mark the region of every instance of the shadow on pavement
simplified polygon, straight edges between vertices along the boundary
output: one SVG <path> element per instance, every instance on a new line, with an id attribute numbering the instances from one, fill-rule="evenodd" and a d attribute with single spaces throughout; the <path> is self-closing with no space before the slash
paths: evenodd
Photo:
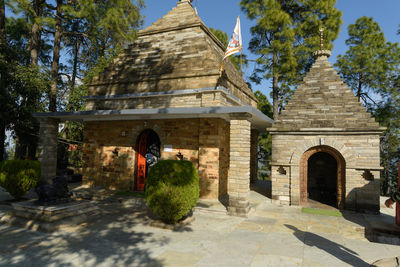
<path id="1" fill-rule="evenodd" d="M 306 245 L 311 247 L 315 247 L 328 253 L 340 260 L 352 266 L 369 266 L 371 265 L 359 258 L 357 253 L 347 248 L 342 245 L 329 240 L 316 234 L 309 232 L 305 232 L 300 230 L 294 226 L 285 224 L 284 225 L 288 228 L 294 231 L 294 235 L 301 241 Z"/>
<path id="2" fill-rule="evenodd" d="M 78 226 L 66 226 L 62 230 L 51 233 L 36 232 L 0 224 L 0 266 L 43 266 L 47 265 L 64 266 L 124 266 L 128 265 L 143 266 L 163 266 L 163 262 L 156 259 L 157 255 L 151 255 L 149 251 L 169 243 L 169 239 L 165 236 L 156 238 L 151 231 L 142 230 L 142 226 L 147 226 L 151 220 L 148 209 L 137 205 L 127 206 L 116 198 L 112 197 L 101 200 L 98 205 L 101 211 L 100 215 Z M 190 227 L 186 226 L 173 230 L 178 232 L 191 231 Z"/>

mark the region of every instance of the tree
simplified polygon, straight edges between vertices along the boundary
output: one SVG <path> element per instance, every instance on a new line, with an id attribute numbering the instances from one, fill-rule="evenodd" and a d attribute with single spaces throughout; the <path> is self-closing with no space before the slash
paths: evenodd
<path id="1" fill-rule="evenodd" d="M 44 111 L 48 109 L 52 111 L 67 109 L 72 110 L 82 109 L 83 105 L 82 96 L 87 94 L 87 84 L 93 76 L 104 68 L 122 49 L 126 42 L 136 38 L 137 29 L 141 24 L 140 8 L 144 6 L 142 0 L 84 0 L 80 1 L 72 0 L 65 1 L 27 0 L 0 0 L 0 74 L 0 111 L 0 159 L 2 158 L 5 140 L 4 129 L 12 130 L 14 136 L 17 140 L 16 157 L 23 158 L 27 155 L 34 157 L 34 151 L 37 141 L 38 122 L 31 116 L 33 112 Z M 75 129 L 83 129 L 78 125 L 72 125 L 70 133 Z M 10 16 L 6 16 L 5 4 L 9 6 Z M 6 44 L 6 53 L 2 50 Z M 63 77 L 69 77 L 67 83 Z M 62 44 L 67 48 L 64 52 Z M 85 73 L 87 78 L 83 79 Z"/>
<path id="2" fill-rule="evenodd" d="M 250 19 L 256 20 L 257 24 L 251 28 L 252 37 L 249 47 L 253 53 L 259 55 L 257 61 L 258 65 L 252 77 L 253 81 L 259 82 L 263 79 L 272 79 L 273 117 L 276 119 L 285 102 L 293 86 L 298 84 L 310 66 L 312 61 L 312 52 L 319 48 L 319 38 L 318 31 L 323 26 L 326 30 L 324 46 L 329 50 L 332 46 L 331 42 L 337 38 L 341 21 L 341 12 L 334 7 L 336 0 L 305 0 L 291 1 L 269 0 L 242 0 L 240 3 L 242 9 Z"/>
<path id="3" fill-rule="evenodd" d="M 5 65 L 7 60 L 5 58 L 7 42 L 6 34 L 5 15 L 5 0 L 0 0 L 0 58 L 1 62 L 0 77 L 0 113 L 1 111 L 0 118 L 0 162 L 4 160 L 5 150 L 6 128 L 6 111 L 4 108 L 7 102 L 7 94 L 6 87 L 5 83 L 6 83 L 5 79 L 6 71 Z"/>
<path id="4" fill-rule="evenodd" d="M 383 168 L 381 180 L 381 194 L 386 195 L 398 189 L 398 164 L 400 161 L 400 67 L 399 63 L 390 76 L 388 86 L 385 87 L 385 90 L 380 90 L 382 97 L 380 103 L 373 107 L 374 116 L 380 124 L 387 127 L 387 129 L 381 137 L 381 160 Z M 400 29 L 398 32 L 400 36 Z"/>
<path id="5" fill-rule="evenodd" d="M 379 123 L 387 128 L 381 138 L 381 161 L 384 168 L 382 174 L 381 191 L 382 195 L 386 195 L 392 191 L 397 190 L 398 172 L 398 162 L 400 162 L 400 94 L 398 93 L 390 98 L 387 98 L 384 102 L 379 104 L 374 110 L 374 116 Z M 398 84 L 397 89 L 400 93 L 400 78 L 398 78 Z"/>
<path id="6" fill-rule="evenodd" d="M 364 16 L 356 20 L 355 24 L 349 25 L 348 30 L 349 38 L 345 41 L 349 48 L 344 55 L 339 55 L 335 65 L 338 69 L 341 76 L 344 80 L 356 94 L 360 102 L 361 98 L 366 105 L 374 101 L 370 93 L 383 94 L 391 87 L 390 82 L 396 69 L 399 65 L 400 55 L 400 50 L 397 44 L 386 42 L 384 35 L 377 22 L 370 18 Z"/>
<path id="7" fill-rule="evenodd" d="M 59 68 L 60 52 L 61 48 L 62 30 L 62 16 L 63 16 L 62 12 L 63 0 L 56 0 L 56 12 L 54 20 L 54 26 L 53 57 L 51 69 L 51 86 L 49 94 L 49 110 L 53 112 L 57 112 L 57 94 L 58 90 Z"/>
<path id="8" fill-rule="evenodd" d="M 143 0 L 137 0 L 133 1 L 129 0 L 103 0 L 99 1 L 87 0 L 73 1 L 71 4 L 64 6 L 63 27 L 63 43 L 67 48 L 67 52 L 70 57 L 68 61 L 69 65 L 65 69 L 70 73 L 62 75 L 69 77 L 66 86 L 68 90 L 66 103 L 60 103 L 69 111 L 83 110 L 84 104 L 82 97 L 87 95 L 87 86 L 95 75 L 108 66 L 111 62 L 122 50 L 126 43 L 136 39 L 137 35 L 137 30 L 142 22 L 139 10 L 144 6 Z M 79 141 L 83 141 L 83 125 L 76 122 L 66 122 L 63 130 L 61 134 L 63 138 Z M 75 167 L 79 167 L 82 154 L 81 150 L 66 152 L 66 146 L 61 144 L 59 148 L 64 153 L 68 153 L 69 163 L 72 163 Z"/>
<path id="9" fill-rule="evenodd" d="M 267 132 L 265 132 L 261 135 L 259 135 L 258 140 L 258 160 L 263 163 L 264 163 L 262 169 L 265 169 L 266 171 L 270 171 L 271 167 L 270 163 L 272 154 L 272 136 Z M 273 111 L 271 103 L 269 101 L 266 96 L 259 91 L 256 91 L 254 94 L 258 100 L 257 107 L 260 111 L 269 117 L 273 117 Z"/>

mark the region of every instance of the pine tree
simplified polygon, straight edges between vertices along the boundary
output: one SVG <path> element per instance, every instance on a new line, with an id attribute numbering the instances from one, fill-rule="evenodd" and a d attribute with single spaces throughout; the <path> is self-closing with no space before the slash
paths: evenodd
<path id="1" fill-rule="evenodd" d="M 390 83 L 393 73 L 399 65 L 400 55 L 400 50 L 397 44 L 386 42 L 384 35 L 380 28 L 378 23 L 371 18 L 365 17 L 361 17 L 353 24 L 349 25 L 348 30 L 349 38 L 345 41 L 349 48 L 344 55 L 339 55 L 335 64 L 341 76 L 344 80 L 356 94 L 359 100 L 362 99 L 365 104 L 369 104 L 374 101 L 370 93 L 383 94 L 391 88 Z"/>
<path id="2" fill-rule="evenodd" d="M 4 110 L 5 105 L 7 101 L 7 94 L 5 80 L 5 70 L 4 66 L 6 61 L 5 58 L 7 41 L 6 36 L 5 13 L 5 0 L 0 0 L 0 59 L 1 63 L 0 70 L 0 125 L 0 163 L 4 159 L 5 149 L 6 127 L 6 110 Z"/>
<path id="3" fill-rule="evenodd" d="M 256 25 L 251 29 L 252 37 L 250 44 L 250 50 L 259 57 L 257 61 L 258 65 L 252 77 L 254 81 L 259 82 L 263 79 L 272 79 L 272 88 L 273 110 L 274 118 L 277 118 L 279 112 L 282 108 L 292 87 L 300 82 L 312 62 L 312 52 L 319 48 L 319 29 L 324 26 L 326 34 L 325 39 L 325 48 L 330 49 L 332 46 L 331 42 L 337 38 L 341 21 L 341 12 L 334 7 L 336 0 L 293 0 L 289 1 L 275 0 L 241 0 L 240 5 L 250 19 L 256 20 Z"/>
<path id="4" fill-rule="evenodd" d="M 378 104 L 373 106 L 373 111 L 375 119 L 383 126 L 388 127 L 381 138 L 381 161 L 384 168 L 381 179 L 381 191 L 382 195 L 387 195 L 394 191 L 398 191 L 398 164 L 400 161 L 400 65 L 398 62 L 389 75 L 388 82 L 383 90 L 379 88 L 379 92 L 381 96 L 381 99 Z M 388 47 L 392 50 L 395 49 L 399 53 L 398 49 L 395 48 L 397 44 L 393 44 Z M 400 36 L 400 29 L 398 33 Z"/>

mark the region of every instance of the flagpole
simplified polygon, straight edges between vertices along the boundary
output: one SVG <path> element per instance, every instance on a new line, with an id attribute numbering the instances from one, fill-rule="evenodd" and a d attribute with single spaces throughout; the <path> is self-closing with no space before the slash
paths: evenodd
<path id="1" fill-rule="evenodd" d="M 242 48 L 240 51 L 240 60 L 241 74 L 243 79 L 244 79 L 243 76 L 242 60 Z"/>

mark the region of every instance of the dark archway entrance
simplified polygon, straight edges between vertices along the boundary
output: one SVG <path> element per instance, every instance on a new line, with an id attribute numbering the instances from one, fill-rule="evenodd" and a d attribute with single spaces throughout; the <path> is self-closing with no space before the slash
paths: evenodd
<path id="1" fill-rule="evenodd" d="M 316 201 L 330 206 L 337 207 L 337 163 L 334 157 L 328 153 L 324 152 L 317 152 L 308 159 L 307 182 L 308 199 Z"/>
<path id="2" fill-rule="evenodd" d="M 156 163 L 161 156 L 160 151 L 160 140 L 156 132 L 150 129 L 146 129 L 137 137 L 136 156 L 136 171 L 135 169 L 136 176 L 136 180 L 135 187 L 137 191 L 144 191 L 145 187 L 145 181 L 149 171 L 150 167 Z"/>
<path id="3" fill-rule="evenodd" d="M 346 168 L 344 159 L 340 152 L 333 148 L 328 146 L 323 145 L 308 149 L 302 156 L 300 162 L 300 205 L 308 205 L 308 200 L 315 201 L 341 209 L 344 209 L 345 197 L 345 172 Z"/>

